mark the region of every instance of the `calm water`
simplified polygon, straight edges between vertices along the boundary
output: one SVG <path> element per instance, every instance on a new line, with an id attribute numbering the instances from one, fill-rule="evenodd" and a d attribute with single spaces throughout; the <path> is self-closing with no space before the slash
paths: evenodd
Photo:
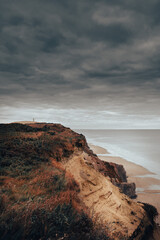
<path id="1" fill-rule="evenodd" d="M 76 132 L 81 133 L 86 136 L 87 142 L 96 145 L 106 148 L 112 155 L 122 157 L 129 161 L 133 162 L 142 166 L 155 173 L 160 176 L 160 130 L 88 130 L 75 130 Z"/>

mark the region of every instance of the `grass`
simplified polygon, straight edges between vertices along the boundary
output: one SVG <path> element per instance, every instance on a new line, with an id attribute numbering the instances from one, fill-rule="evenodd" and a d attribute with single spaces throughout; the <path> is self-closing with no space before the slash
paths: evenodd
<path id="1" fill-rule="evenodd" d="M 0 127 L 0 235 L 2 240 L 15 240 L 62 239 L 71 240 L 77 239 L 92 240 L 109 239 L 105 231 L 98 229 L 88 216 L 87 211 L 80 203 L 78 196 L 80 189 L 78 184 L 70 173 L 65 171 L 62 162 L 63 158 L 68 158 L 73 152 L 75 147 L 81 148 L 85 142 L 83 137 L 58 124 L 53 125 L 37 124 L 32 127 L 20 124 L 1 124 Z"/>
<path id="2" fill-rule="evenodd" d="M 68 203 L 70 204 L 57 205 L 52 211 L 48 211 L 44 208 L 34 207 L 34 209 L 29 209 L 28 214 L 23 214 L 21 209 L 21 218 L 20 215 L 13 211 L 8 214 L 10 215 L 3 216 L 3 223 L 1 220 L 0 231 L 1 235 L 1 239 L 5 239 L 10 240 L 10 239 L 19 240 L 24 239 L 28 240 L 49 239 L 59 239 L 74 240 L 78 239 L 91 240 L 95 239 L 96 240 L 100 240 L 104 239 L 105 240 L 109 239 L 104 233 L 100 232 L 94 230 L 94 226 L 92 222 L 84 212 L 79 213 L 73 208 L 72 204 Z M 23 220 L 23 225 L 21 223 Z"/>

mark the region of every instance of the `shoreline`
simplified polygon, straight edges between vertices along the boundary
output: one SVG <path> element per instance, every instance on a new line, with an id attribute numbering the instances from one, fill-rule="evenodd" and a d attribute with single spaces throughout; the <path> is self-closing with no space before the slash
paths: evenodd
<path id="1" fill-rule="evenodd" d="M 123 165 L 126 171 L 127 176 L 127 180 L 129 183 L 134 182 L 136 185 L 136 190 L 137 198 L 133 201 L 139 201 L 143 202 L 148 203 L 156 207 L 159 214 L 157 218 L 155 219 L 158 224 L 160 225 L 160 179 L 156 178 L 156 174 L 148 170 L 142 166 L 128 161 L 127 160 L 120 157 L 114 156 L 109 154 L 109 152 L 105 148 L 98 146 L 93 145 L 95 144 L 89 144 L 89 146 L 93 151 L 101 160 L 118 164 Z"/>

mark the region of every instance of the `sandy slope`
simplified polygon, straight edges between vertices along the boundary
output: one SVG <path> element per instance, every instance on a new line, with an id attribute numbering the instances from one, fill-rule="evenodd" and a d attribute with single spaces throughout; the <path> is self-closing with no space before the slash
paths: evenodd
<path id="1" fill-rule="evenodd" d="M 137 197 L 136 201 L 140 201 L 144 202 L 149 203 L 156 207 L 159 213 L 160 213 L 160 191 L 158 190 L 150 190 L 150 186 L 151 187 L 154 185 L 160 185 L 160 180 L 153 177 L 147 177 L 148 174 L 152 174 L 153 173 L 148 171 L 148 170 L 141 166 L 125 160 L 119 157 L 101 156 L 100 158 L 103 160 L 110 162 L 118 163 L 123 165 L 127 173 L 128 178 L 128 182 L 135 182 L 136 184 L 137 190 L 140 189 L 140 191 L 137 191 Z M 156 220 L 156 222 L 160 224 L 160 215 L 159 215 Z M 137 177 L 139 176 L 144 176 L 142 177 Z"/>
<path id="2" fill-rule="evenodd" d="M 141 166 L 128 161 L 124 159 L 119 157 L 107 156 L 100 156 L 101 159 L 105 161 L 112 162 L 123 165 L 127 173 L 128 177 L 128 182 L 135 182 L 136 184 L 137 189 L 141 189 L 141 191 L 137 191 L 137 197 L 136 202 L 139 201 L 143 202 L 148 203 L 156 207 L 159 213 L 158 217 L 156 219 L 157 224 L 160 225 L 160 191 L 158 190 L 149 190 L 150 187 L 154 185 L 160 185 L 160 180 L 153 177 L 149 177 L 146 175 L 151 174 L 152 176 L 152 172 L 148 171 L 148 170 Z M 158 227 L 154 230 L 154 234 L 153 238 L 150 239 L 152 240 L 159 240 L 160 238 L 160 228 Z M 104 154 L 105 148 L 102 153 L 101 150 L 102 148 L 98 146 L 94 146 L 94 152 L 97 154 Z M 142 177 L 137 177 L 141 175 Z M 92 148 L 92 145 L 89 146 Z"/>
<path id="3" fill-rule="evenodd" d="M 114 236 L 114 240 L 121 238 L 118 236 L 119 232 L 125 237 L 131 236 L 140 224 L 141 220 L 143 220 L 145 225 L 148 220 L 143 209 L 140 204 L 133 201 L 125 195 L 119 192 L 119 189 L 112 184 L 109 179 L 108 179 L 98 172 L 91 167 L 87 165 L 87 155 L 82 152 L 78 152 L 77 155 L 75 153 L 65 164 L 66 170 L 70 171 L 74 177 L 80 185 L 80 190 L 79 196 L 83 203 L 90 209 L 90 213 L 97 217 L 100 221 L 104 223 L 111 235 Z M 144 229 L 142 226 L 141 232 L 142 234 Z M 138 236 L 134 239 L 140 239 Z"/>

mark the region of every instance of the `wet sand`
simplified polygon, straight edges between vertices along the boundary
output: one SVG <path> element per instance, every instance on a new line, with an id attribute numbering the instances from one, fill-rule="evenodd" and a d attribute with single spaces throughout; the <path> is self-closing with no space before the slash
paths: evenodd
<path id="1" fill-rule="evenodd" d="M 92 144 L 88 144 L 89 146 L 93 151 L 94 152 L 98 155 L 99 154 L 109 154 L 109 153 L 106 149 L 99 146 L 96 146 Z"/>

